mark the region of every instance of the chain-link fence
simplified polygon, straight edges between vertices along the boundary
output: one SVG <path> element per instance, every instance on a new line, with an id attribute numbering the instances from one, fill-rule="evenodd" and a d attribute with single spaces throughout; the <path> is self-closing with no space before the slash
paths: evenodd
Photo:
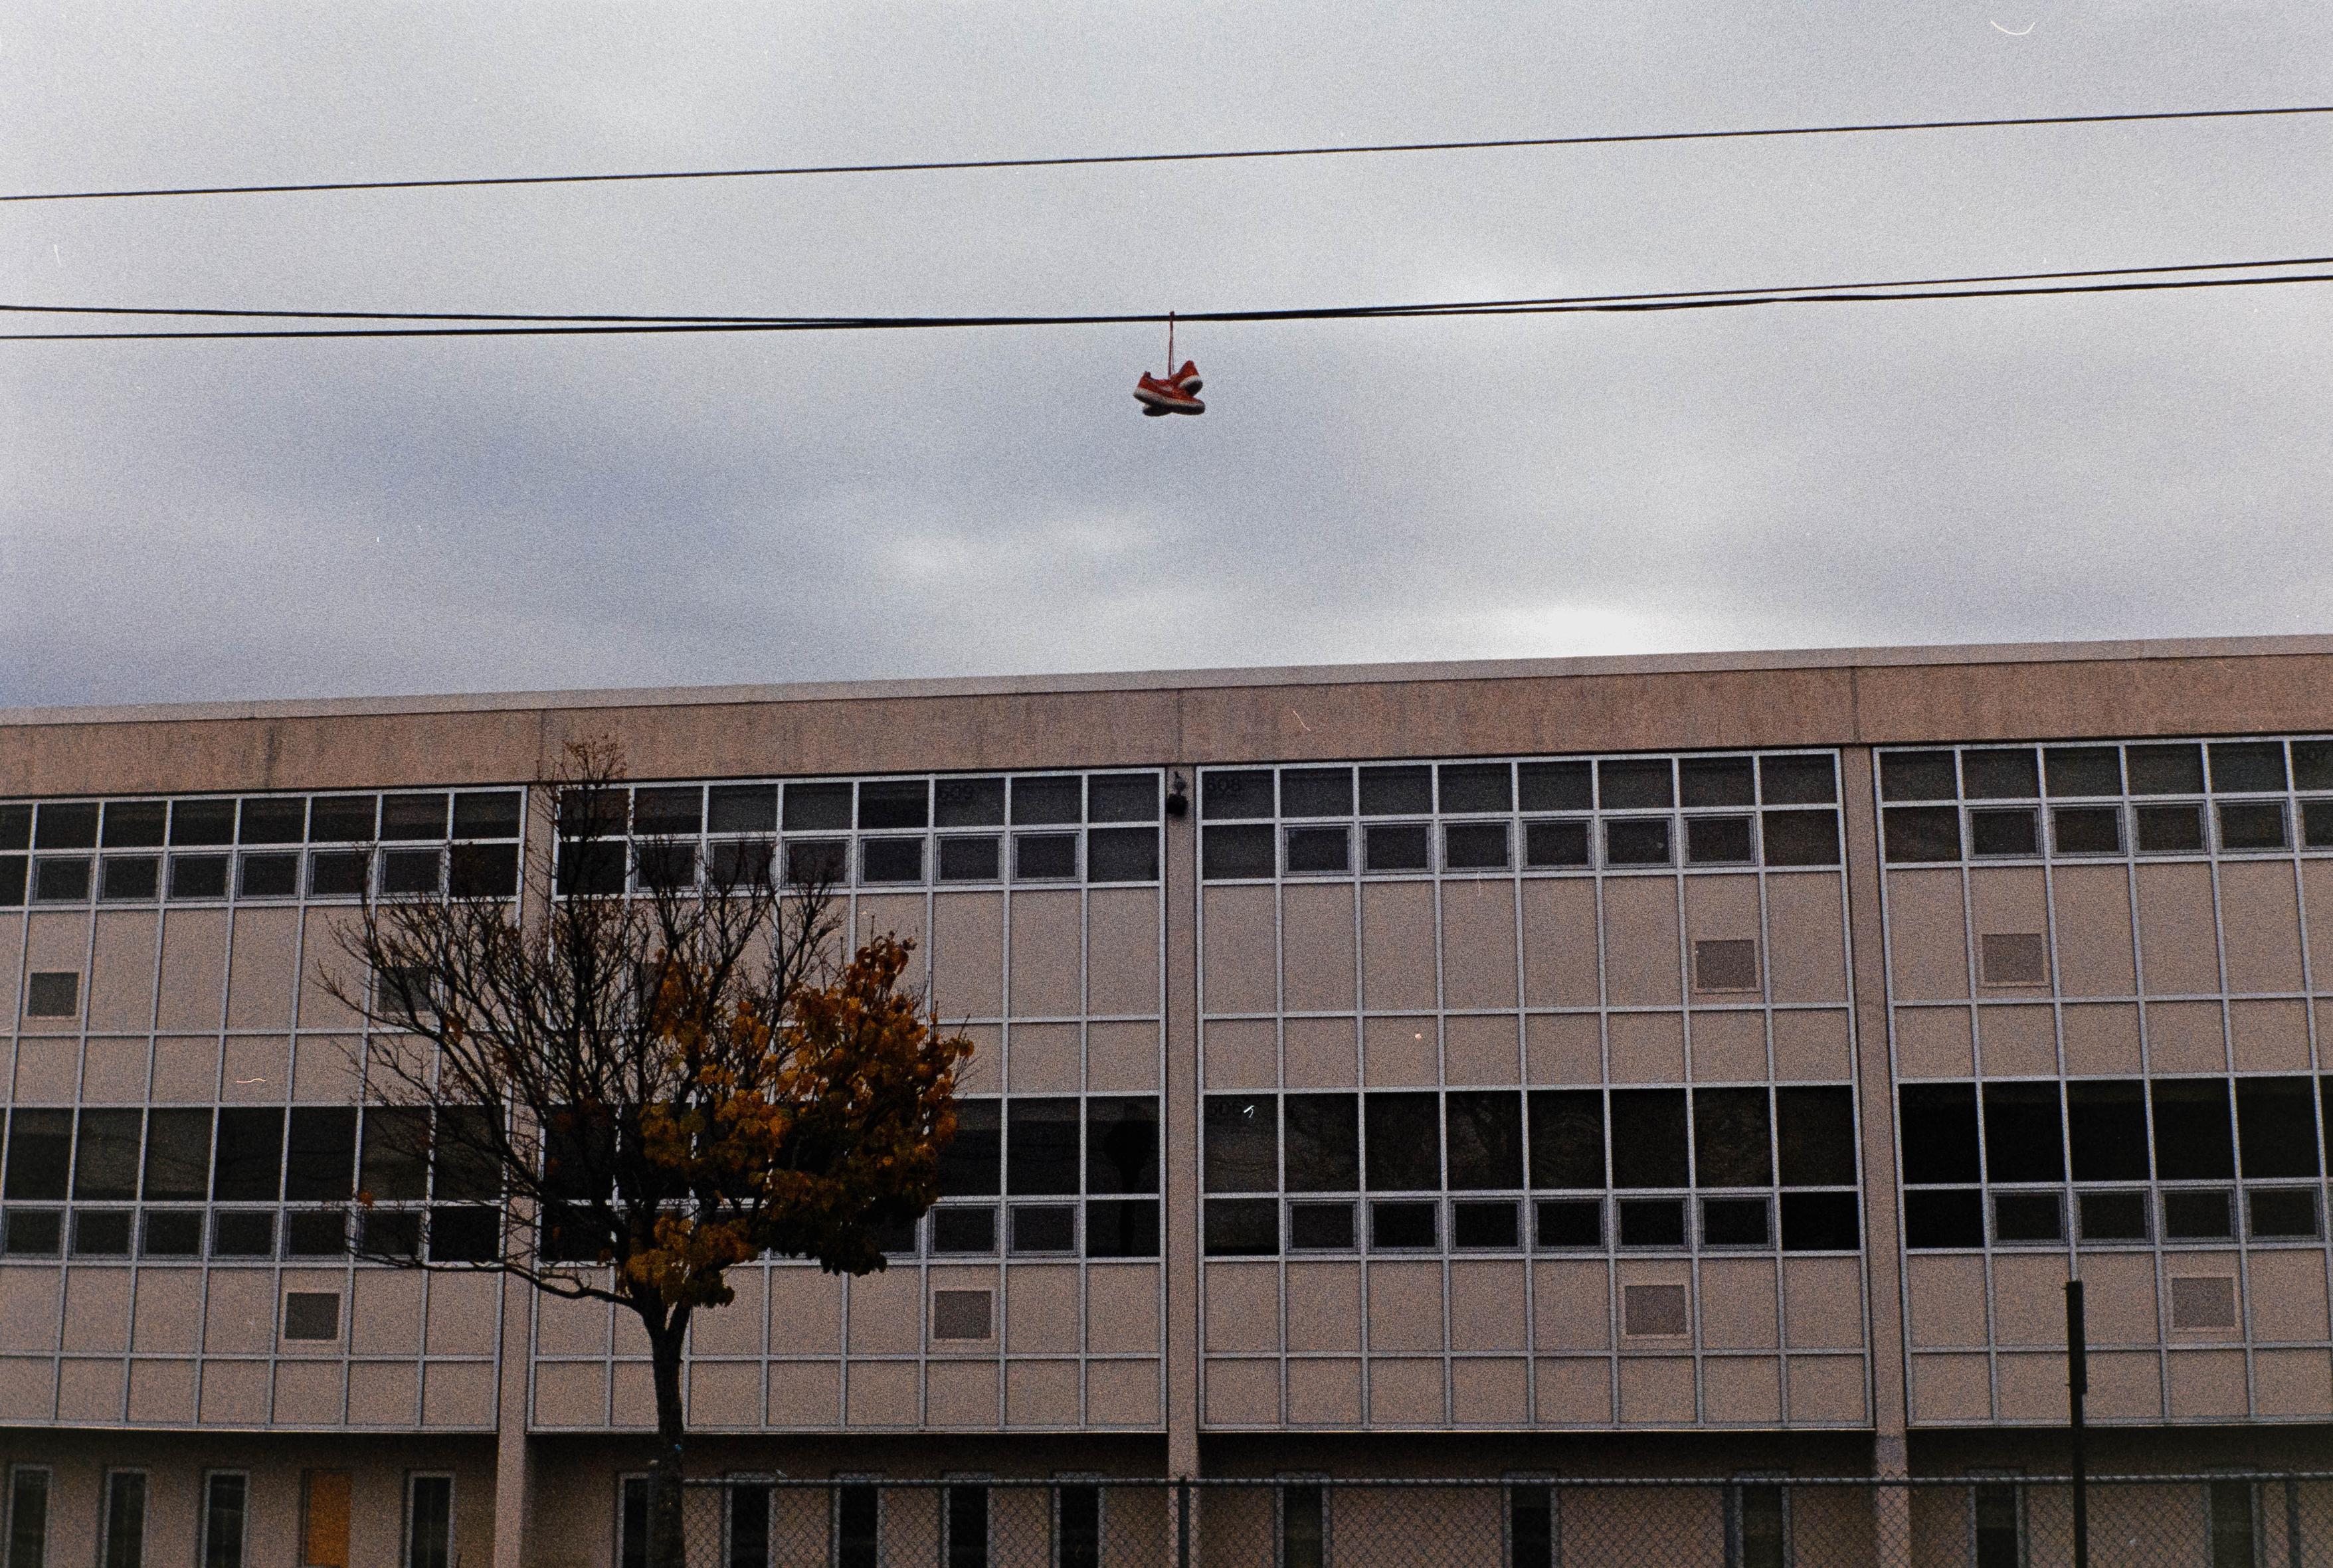
<path id="1" fill-rule="evenodd" d="M 2075 1563 L 2073 1487 L 2066 1478 L 2005 1474 L 1881 1481 L 1866 1478 L 1576 1479 L 1519 1475 L 1498 1479 L 1397 1481 L 1291 1477 L 1273 1480 L 735 1480 L 689 1483 L 686 1508 L 688 1568 L 1440 1568 L 1450 1563 L 1497 1568 L 2041 1568 Z M 2089 1561 L 2102 1568 L 2333 1568 L 2333 1475 L 2233 1474 L 2098 1477 L 2088 1482 Z M 647 1568 L 645 1530 L 627 1530 L 621 1568 Z"/>

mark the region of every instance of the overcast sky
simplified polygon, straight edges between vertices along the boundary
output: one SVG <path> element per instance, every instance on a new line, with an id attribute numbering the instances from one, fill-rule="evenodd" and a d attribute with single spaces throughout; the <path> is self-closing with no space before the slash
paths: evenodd
<path id="1" fill-rule="evenodd" d="M 2325 499 L 2333 438 L 2333 284 L 2152 295 L 1586 317 L 1190 327 L 1177 339 L 1207 377 L 1205 418 L 1143 419 L 1129 392 L 1165 349 L 1147 327 L 840 336 L 0 346 L 0 705 L 2333 629 Z M 2298 0 L 1711 0 L 1666 5 L 1271 4 L 157 5 L 14 0 L 0 8 L 0 190 L 446 176 L 1222 148 L 2320 102 L 2333 97 L 2333 7 Z M 2323 118 L 1090 169 L 0 206 L 0 299 L 14 302 L 371 309 L 881 314 L 1245 309 L 1521 294 L 1743 286 L 2333 253 L 2333 115 Z"/>

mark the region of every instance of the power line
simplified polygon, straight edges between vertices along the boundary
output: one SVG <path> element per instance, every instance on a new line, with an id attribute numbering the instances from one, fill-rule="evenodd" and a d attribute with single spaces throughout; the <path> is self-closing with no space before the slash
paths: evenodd
<path id="1" fill-rule="evenodd" d="M 2298 106 L 1835 124 L 1705 130 L 1593 134 L 1551 137 L 1290 147 L 1205 151 L 810 165 L 610 173 L 365 180 L 54 191 L 0 195 L 0 203 L 79 201 L 164 197 L 359 192 L 1063 167 L 1618 145 L 1966 129 L 2074 126 L 2308 116 L 2333 113 L 2333 105 Z"/>
<path id="2" fill-rule="evenodd" d="M 2119 293 L 2333 282 L 2333 272 L 2251 277 L 2225 277 L 1920 290 L 1880 286 L 1877 290 L 1692 296 L 1580 297 L 1566 300 L 1176 312 L 1179 322 L 1234 323 L 1663 311 L 1790 304 L 1858 303 Z M 565 324 L 19 333 L 0 335 L 0 341 L 187 340 L 657 335 L 1161 324 L 1168 319 L 1165 312 L 1050 315 L 813 318 Z"/>

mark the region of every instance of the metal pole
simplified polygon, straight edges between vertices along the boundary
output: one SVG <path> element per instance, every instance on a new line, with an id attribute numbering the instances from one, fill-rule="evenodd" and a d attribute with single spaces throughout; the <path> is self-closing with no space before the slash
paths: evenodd
<path id="1" fill-rule="evenodd" d="M 2300 1529 L 2300 1504 L 2298 1480 L 2288 1476 L 2283 1483 L 2287 1542 L 2287 1558 L 2289 1568 L 2302 1568 L 2302 1549 Z"/>
<path id="2" fill-rule="evenodd" d="M 2073 1546 L 2073 1568 L 2089 1568 L 2085 1439 L 2086 1432 L 2084 1402 L 2087 1391 L 2087 1359 L 2083 1283 L 2078 1277 L 2066 1284 L 2066 1299 Z"/>
<path id="3" fill-rule="evenodd" d="M 1189 1481 L 1186 1477 L 1178 1480 L 1176 1486 L 1176 1549 L 1178 1568 L 1191 1568 L 1191 1499 Z"/>

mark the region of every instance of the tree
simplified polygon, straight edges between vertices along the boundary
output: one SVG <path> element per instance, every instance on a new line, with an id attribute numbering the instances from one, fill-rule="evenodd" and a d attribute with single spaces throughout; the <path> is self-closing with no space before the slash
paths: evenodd
<path id="1" fill-rule="evenodd" d="M 535 808 L 553 813 L 555 846 L 523 856 L 523 916 L 508 896 L 474 894 L 456 854 L 446 892 L 401 897 L 371 891 L 338 934 L 348 967 L 326 970 L 321 983 L 377 1031 L 364 1064 L 370 1166 L 376 1119 L 407 1169 L 509 1206 L 499 1241 L 424 1259 L 416 1226 L 363 1225 L 360 1254 L 408 1266 L 498 1269 L 555 1296 L 606 1300 L 638 1315 L 651 1351 L 658 1432 L 648 1542 L 651 1568 L 680 1568 L 684 1344 L 694 1313 L 734 1300 L 725 1271 L 765 1253 L 814 1260 L 831 1272 L 862 1274 L 883 1268 L 882 1234 L 921 1215 L 936 1195 L 939 1156 L 955 1134 L 954 1073 L 972 1045 L 939 1030 L 921 1000 L 899 987 L 912 944 L 881 934 L 846 957 L 825 881 L 789 885 L 775 872 L 772 841 L 724 845 L 713 865 L 699 867 L 694 842 L 632 833 L 623 753 L 610 742 L 571 744 L 556 777 L 534 787 Z M 358 1191 L 368 1221 L 380 1195 Z"/>

